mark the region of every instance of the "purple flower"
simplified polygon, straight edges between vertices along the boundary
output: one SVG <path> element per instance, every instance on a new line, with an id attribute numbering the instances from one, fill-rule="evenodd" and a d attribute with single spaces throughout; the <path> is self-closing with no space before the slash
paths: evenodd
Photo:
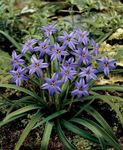
<path id="1" fill-rule="evenodd" d="M 52 33 L 57 31 L 56 27 L 55 29 L 56 23 L 52 23 L 54 24 L 49 24 L 51 25 L 41 27 L 41 30 L 44 31 L 44 35 L 47 36 L 47 37 L 52 35 Z"/>
<path id="2" fill-rule="evenodd" d="M 83 77 L 87 77 L 86 78 L 87 83 L 90 79 L 97 80 L 98 80 L 97 76 L 94 74 L 97 73 L 97 70 L 92 68 L 92 66 L 88 66 L 87 68 L 81 68 L 82 72 L 79 73 L 79 76 L 83 78 Z"/>
<path id="3" fill-rule="evenodd" d="M 32 39 L 27 41 L 26 41 L 24 45 L 23 43 L 22 49 L 22 53 L 26 53 L 26 51 L 34 52 L 34 47 L 33 47 L 35 43 L 36 45 L 37 41 L 36 39 Z"/>
<path id="4" fill-rule="evenodd" d="M 29 69 L 29 74 L 33 75 L 31 74 L 36 73 L 38 77 L 41 77 L 41 69 L 44 68 L 48 67 L 48 64 L 47 63 L 43 63 L 43 59 L 38 60 L 35 56 L 32 56 L 31 60 L 32 64 L 28 67 Z"/>
<path id="5" fill-rule="evenodd" d="M 66 50 L 65 52 L 65 47 L 63 46 L 59 46 L 59 44 L 57 43 L 55 43 L 52 48 L 51 53 L 50 51 L 51 55 L 51 60 L 55 60 L 54 59 L 58 58 L 58 59 L 61 63 L 62 60 L 62 56 L 70 55 L 69 54 Z"/>
<path id="6" fill-rule="evenodd" d="M 63 36 L 59 36 L 58 39 L 59 41 L 63 42 L 63 45 L 66 46 L 70 47 L 71 49 L 75 49 L 75 44 L 79 44 L 78 43 L 74 38 L 75 34 L 75 32 L 71 32 L 69 35 L 67 32 L 63 32 Z"/>
<path id="7" fill-rule="evenodd" d="M 12 62 L 12 67 L 14 70 L 18 68 L 20 66 L 18 65 L 23 65 L 24 64 L 24 60 L 22 58 L 21 60 L 22 54 L 17 55 L 16 51 L 13 51 L 12 53 L 12 57 L 11 64 Z"/>
<path id="8" fill-rule="evenodd" d="M 40 46 L 36 46 L 34 49 L 34 51 L 40 51 L 40 55 L 38 56 L 43 57 L 45 53 L 49 54 L 50 50 L 50 45 L 49 47 L 50 40 L 49 39 L 45 39 L 44 42 L 39 42 L 38 45 Z"/>
<path id="9" fill-rule="evenodd" d="M 93 47 L 93 49 L 91 53 L 91 54 L 95 54 L 97 58 L 99 51 L 99 49 L 100 47 L 98 43 L 96 43 L 92 38 L 91 41 L 90 41 Z"/>
<path id="10" fill-rule="evenodd" d="M 73 77 L 77 72 L 69 67 L 62 66 L 60 69 L 61 69 L 60 75 L 62 76 L 64 82 L 66 82 L 68 79 L 73 80 Z"/>
<path id="11" fill-rule="evenodd" d="M 86 44 L 87 46 L 89 39 L 88 37 L 89 33 L 88 31 L 84 31 L 84 33 L 79 27 L 76 31 L 76 36 L 78 37 L 78 41 L 81 45 L 82 42 L 85 46 Z"/>
<path id="12" fill-rule="evenodd" d="M 80 81 L 75 83 L 76 89 L 71 92 L 72 96 L 78 95 L 76 96 L 79 98 L 83 96 L 81 95 L 88 96 L 89 95 L 87 89 L 88 91 L 88 84 L 85 84 L 85 83 L 84 79 L 80 79 Z"/>
<path id="13" fill-rule="evenodd" d="M 83 62 L 86 66 L 92 58 L 92 57 L 89 53 L 88 55 L 88 50 L 85 46 L 82 50 L 82 48 L 78 48 L 78 50 L 74 51 L 74 55 L 78 57 L 78 64 L 81 64 Z"/>
<path id="14" fill-rule="evenodd" d="M 99 70 L 103 70 L 105 75 L 108 76 L 109 74 L 109 69 L 114 69 L 116 67 L 115 64 L 116 63 L 115 59 L 110 60 L 105 56 L 104 55 L 102 59 L 98 59 L 97 62 L 98 62 L 100 66 L 98 68 Z"/>
<path id="15" fill-rule="evenodd" d="M 65 67 L 69 67 L 73 69 L 78 65 L 74 63 L 74 58 L 72 57 L 70 58 L 69 59 L 64 61 L 64 65 Z"/>
<path id="16" fill-rule="evenodd" d="M 60 86 L 64 83 L 61 81 L 57 80 L 58 78 L 58 74 L 54 73 L 51 79 L 49 78 L 45 78 L 43 79 L 47 82 L 40 87 L 43 89 L 47 89 L 49 93 L 50 96 L 51 94 L 51 96 L 55 93 L 60 93 L 61 91 Z"/>
<path id="17" fill-rule="evenodd" d="M 23 74 L 25 73 L 29 70 L 27 68 L 23 69 L 20 68 L 22 67 L 18 67 L 18 68 L 15 72 L 15 70 L 10 71 L 10 74 L 14 76 L 11 80 L 15 82 L 17 86 L 20 86 L 22 81 L 25 80 L 26 81 L 29 79 Z"/>

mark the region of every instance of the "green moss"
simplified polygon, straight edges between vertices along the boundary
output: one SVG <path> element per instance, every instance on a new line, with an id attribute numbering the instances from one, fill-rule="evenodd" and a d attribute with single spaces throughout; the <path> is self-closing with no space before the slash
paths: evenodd
<path id="1" fill-rule="evenodd" d="M 79 136 L 75 136 L 73 140 L 73 142 L 77 148 L 77 150 L 91 150 L 95 147 L 93 146 L 96 146 L 96 144 L 91 142 L 90 141 Z"/>

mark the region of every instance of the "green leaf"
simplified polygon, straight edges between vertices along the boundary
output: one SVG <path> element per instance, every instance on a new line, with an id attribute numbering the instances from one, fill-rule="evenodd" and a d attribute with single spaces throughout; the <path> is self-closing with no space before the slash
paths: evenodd
<path id="1" fill-rule="evenodd" d="M 91 120 L 87 119 L 82 118 L 84 119 L 74 118 L 72 119 L 71 120 L 71 121 L 82 125 L 88 128 L 93 132 L 95 133 L 97 137 L 100 136 L 100 139 L 102 137 L 108 142 L 106 143 L 112 146 L 117 150 L 122 150 L 121 146 L 119 145 L 118 141 L 117 141 L 109 134 L 104 130 L 106 129 L 104 129 L 96 123 Z"/>
<path id="2" fill-rule="evenodd" d="M 34 129 L 38 127 L 44 123 L 56 118 L 66 113 L 68 111 L 66 110 L 63 110 L 56 112 L 43 119 L 41 122 L 37 123 L 35 127 L 34 128 Z"/>
<path id="3" fill-rule="evenodd" d="M 15 120 L 24 116 L 28 114 L 22 113 L 24 114 L 17 115 L 19 116 L 15 116 L 7 120 L 4 120 L 0 121 L 0 127 L 9 123 L 10 122 L 15 121 Z"/>
<path id="4" fill-rule="evenodd" d="M 106 34 L 102 34 L 96 41 L 97 43 L 101 43 L 107 39 L 113 32 L 113 31 Z"/>
<path id="5" fill-rule="evenodd" d="M 56 130 L 59 137 L 62 142 L 63 143 L 67 150 L 78 150 L 76 148 L 65 135 L 63 131 L 62 130 L 61 126 L 59 122 L 59 121 L 58 119 L 57 124 Z"/>
<path id="6" fill-rule="evenodd" d="M 82 111 L 84 111 L 86 107 L 88 107 L 95 99 L 94 98 L 92 99 L 87 103 L 83 106 L 82 105 L 82 109 L 81 107 L 80 110 L 72 117 L 76 117 L 82 113 Z"/>
<path id="7" fill-rule="evenodd" d="M 19 150 L 24 141 L 29 133 L 37 122 L 38 122 L 42 115 L 40 113 L 36 113 L 31 119 L 24 130 L 23 131 L 16 145 L 14 150 Z"/>
<path id="8" fill-rule="evenodd" d="M 102 100 L 110 106 L 117 114 L 117 115 L 119 118 L 122 125 L 123 127 L 123 116 L 119 109 L 120 108 L 111 101 L 114 100 L 115 100 L 123 102 L 123 99 L 117 96 L 105 95 L 103 95 L 93 92 L 90 92 L 95 95 L 93 96 L 89 96 L 85 98 L 89 100 L 90 98 L 90 100 L 94 98 L 94 99 L 98 99 Z"/>
<path id="9" fill-rule="evenodd" d="M 23 97 L 17 100 L 13 100 L 14 104 L 18 106 L 19 105 L 26 104 L 30 105 L 28 104 L 32 105 L 30 104 L 35 105 L 33 104 L 37 103 L 37 99 L 36 101 L 32 96 L 27 96 Z"/>
<path id="10" fill-rule="evenodd" d="M 117 139 L 114 135 L 112 130 L 108 124 L 104 119 L 92 106 L 89 106 L 85 108 L 86 112 L 87 112 L 95 118 L 106 131 L 108 133 L 115 139 L 117 140 Z"/>
<path id="11" fill-rule="evenodd" d="M 8 34 L 5 32 L 1 30 L 0 29 L 0 33 L 6 37 L 20 52 L 21 50 L 20 45 Z"/>
<path id="12" fill-rule="evenodd" d="M 29 111 L 36 109 L 41 109 L 41 107 L 37 106 L 29 105 L 31 106 L 26 106 L 15 111 L 7 115 L 4 119 L 4 121 L 8 120 L 18 115 L 20 115 Z"/>
<path id="13" fill-rule="evenodd" d="M 45 126 L 45 128 L 43 136 L 41 143 L 41 147 L 40 150 L 47 150 L 48 148 L 48 146 L 51 134 L 53 126 L 53 123 L 47 122 Z"/>
<path id="14" fill-rule="evenodd" d="M 42 97 L 40 97 L 36 94 L 31 91 L 26 89 L 22 87 L 17 86 L 12 84 L 0 84 L 0 87 L 2 87 L 14 89 L 25 93 L 31 96 L 40 101 L 44 104 L 44 101 L 40 98 Z"/>
<path id="15" fill-rule="evenodd" d="M 119 59 L 123 56 L 123 49 L 121 48 L 119 49 L 117 49 L 117 53 L 114 57 L 114 59 L 118 60 Z"/>
<path id="16" fill-rule="evenodd" d="M 92 88 L 92 90 L 97 91 L 101 90 L 105 90 L 108 91 L 106 90 L 111 91 L 112 90 L 119 91 L 123 92 L 123 86 L 115 85 L 99 85 L 101 86 L 96 86 Z"/>
<path id="17" fill-rule="evenodd" d="M 74 125 L 68 121 L 64 120 L 61 121 L 61 122 L 64 127 L 69 130 L 76 134 L 78 134 L 78 135 L 83 137 L 84 138 L 88 139 L 94 142 L 99 143 L 97 138 L 96 138 L 90 134 L 76 126 L 77 125 Z"/>

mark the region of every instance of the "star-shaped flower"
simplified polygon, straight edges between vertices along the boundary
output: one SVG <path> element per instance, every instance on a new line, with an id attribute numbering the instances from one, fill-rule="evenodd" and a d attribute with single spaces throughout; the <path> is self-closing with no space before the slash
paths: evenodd
<path id="1" fill-rule="evenodd" d="M 75 44 L 79 44 L 78 43 L 75 39 L 74 36 L 75 38 L 75 32 L 71 32 L 69 35 L 67 32 L 63 32 L 63 36 L 59 36 L 58 39 L 59 41 L 63 42 L 63 45 L 66 46 L 70 47 L 71 49 L 75 49 Z"/>
<path id="2" fill-rule="evenodd" d="M 93 47 L 93 49 L 91 53 L 92 54 L 93 54 L 97 57 L 98 57 L 99 49 L 100 47 L 98 43 L 96 43 L 92 38 L 91 41 L 90 41 Z"/>
<path id="3" fill-rule="evenodd" d="M 87 43 L 88 45 L 89 39 L 88 37 L 89 33 L 88 31 L 82 31 L 79 27 L 76 31 L 76 35 L 78 39 L 78 41 L 81 45 L 82 42 L 86 47 Z"/>
<path id="4" fill-rule="evenodd" d="M 69 67 L 73 69 L 76 69 L 74 68 L 78 66 L 76 65 L 78 64 L 74 63 L 74 59 L 75 58 L 71 57 L 69 59 L 64 61 L 64 65 L 65 67 Z"/>
<path id="5" fill-rule="evenodd" d="M 75 50 L 73 54 L 78 57 L 78 64 L 81 64 L 83 62 L 86 66 L 92 58 L 92 57 L 89 53 L 88 55 L 88 50 L 85 46 L 82 50 L 82 48 L 78 48 L 78 50 Z"/>
<path id="6" fill-rule="evenodd" d="M 56 73 L 54 73 L 51 79 L 49 78 L 45 78 L 43 79 L 47 82 L 40 87 L 43 89 L 47 89 L 49 93 L 50 96 L 51 94 L 51 96 L 55 93 L 60 93 L 61 91 L 60 87 L 63 83 L 63 82 L 58 80 L 58 74 Z"/>
<path id="7" fill-rule="evenodd" d="M 82 72 L 79 73 L 79 76 L 83 78 L 83 77 L 87 77 L 86 78 L 87 83 L 90 79 L 97 80 L 98 80 L 97 76 L 94 74 L 97 73 L 97 70 L 92 68 L 92 66 L 88 66 L 87 68 L 81 68 Z"/>
<path id="8" fill-rule="evenodd" d="M 27 81 L 28 80 L 28 76 L 27 78 L 24 74 L 25 73 L 29 70 L 27 68 L 23 69 L 20 68 L 22 67 L 18 67 L 18 68 L 19 69 L 10 71 L 10 74 L 14 77 L 10 80 L 14 82 L 15 82 L 17 86 L 20 86 L 22 81 L 24 80 Z"/>
<path id="9" fill-rule="evenodd" d="M 19 66 L 24 64 L 25 61 L 22 59 L 21 60 L 22 54 L 17 55 L 16 51 L 13 51 L 12 53 L 12 57 L 11 64 L 12 62 L 12 67 L 14 70 L 18 68 Z"/>
<path id="10" fill-rule="evenodd" d="M 34 51 L 40 51 L 40 55 L 39 55 L 41 59 L 45 54 L 45 53 L 49 54 L 50 50 L 50 45 L 49 47 L 50 40 L 49 39 L 45 39 L 44 42 L 40 42 L 39 41 L 38 46 L 37 45 L 34 49 Z"/>
<path id="11" fill-rule="evenodd" d="M 42 77 L 41 76 L 42 72 L 41 74 L 41 69 L 44 68 L 48 67 L 48 64 L 47 63 L 43 63 L 43 59 L 39 59 L 39 60 L 34 56 L 32 56 L 31 60 L 32 64 L 28 67 L 29 69 L 29 74 L 33 75 L 31 74 L 36 73 L 38 77 Z"/>
<path id="12" fill-rule="evenodd" d="M 72 96 L 78 95 L 76 96 L 79 98 L 81 98 L 84 94 L 84 96 L 88 96 L 89 95 L 88 90 L 88 86 L 90 85 L 86 84 L 85 83 L 84 79 L 80 79 L 80 81 L 75 83 L 76 89 L 71 92 Z"/>
<path id="13" fill-rule="evenodd" d="M 61 46 L 57 43 L 55 43 L 52 47 L 52 49 L 50 53 L 51 55 L 51 60 L 53 60 L 57 58 L 58 58 L 58 59 L 61 63 L 62 59 L 62 56 L 66 56 L 70 54 L 66 51 L 65 52 L 65 47 L 63 46 Z"/>
<path id="14" fill-rule="evenodd" d="M 56 23 L 52 23 L 54 24 L 49 24 L 51 25 L 41 27 L 41 30 L 44 31 L 44 35 L 48 37 L 52 35 L 52 33 L 57 32 L 57 31 L 56 27 L 55 29 Z"/>
<path id="15" fill-rule="evenodd" d="M 33 47 L 35 43 L 36 45 L 37 41 L 36 39 L 32 39 L 27 41 L 26 40 L 25 44 L 22 45 L 22 53 L 26 53 L 27 51 L 34 52 L 34 47 Z"/>
<path id="16" fill-rule="evenodd" d="M 68 79 L 73 80 L 73 77 L 76 73 L 77 75 L 77 72 L 71 68 L 69 67 L 62 66 L 60 69 L 61 70 L 60 75 L 61 75 L 64 82 L 66 82 Z"/>
<path id="17" fill-rule="evenodd" d="M 114 69 L 116 67 L 115 63 L 116 65 L 116 60 L 114 59 L 110 60 L 105 56 L 104 55 L 102 59 L 98 59 L 97 61 L 99 64 L 98 70 L 99 68 L 99 70 L 103 70 L 105 75 L 108 76 L 109 75 L 109 71 L 110 69 Z"/>

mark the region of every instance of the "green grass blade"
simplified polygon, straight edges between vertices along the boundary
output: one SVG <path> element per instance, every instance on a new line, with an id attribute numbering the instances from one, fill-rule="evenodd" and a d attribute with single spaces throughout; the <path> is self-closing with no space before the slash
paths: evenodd
<path id="1" fill-rule="evenodd" d="M 45 128 L 43 136 L 41 143 L 41 147 L 40 150 L 47 150 L 48 148 L 48 146 L 51 134 L 53 126 L 53 123 L 47 122 L 45 126 Z"/>
<path id="2" fill-rule="evenodd" d="M 23 114 L 17 115 L 19 116 L 15 116 L 7 120 L 4 120 L 0 121 L 0 127 L 5 125 L 13 121 L 26 115 L 24 112 Z"/>
<path id="3" fill-rule="evenodd" d="M 18 115 L 20 115 L 29 111 L 36 109 L 41 109 L 41 107 L 37 106 L 29 105 L 31 106 L 26 106 L 15 111 L 7 115 L 4 119 L 4 121 L 8 120 Z"/>
<path id="4" fill-rule="evenodd" d="M 38 122 L 41 117 L 41 115 L 42 114 L 38 113 L 34 115 L 29 122 L 26 127 L 23 131 L 16 145 L 14 150 L 19 150 L 24 141 L 29 133 L 37 122 Z"/>
<path id="5" fill-rule="evenodd" d="M 82 113 L 83 110 L 84 112 L 84 109 L 90 105 L 95 99 L 94 98 L 92 99 L 87 103 L 83 106 L 81 108 L 73 117 L 76 117 Z"/>
<path id="6" fill-rule="evenodd" d="M 62 110 L 57 112 L 56 112 L 43 119 L 41 122 L 37 123 L 35 127 L 33 128 L 36 128 L 43 124 L 44 123 L 49 121 L 62 115 L 66 113 L 68 111 L 66 110 Z"/>
<path id="7" fill-rule="evenodd" d="M 108 91 L 106 90 L 111 91 L 112 90 L 119 91 L 123 92 L 123 86 L 115 85 L 99 85 L 101 86 L 96 86 L 91 89 L 94 91 L 105 90 Z"/>
<path id="8" fill-rule="evenodd" d="M 0 33 L 6 37 L 20 52 L 21 48 L 20 50 L 20 45 L 8 34 L 5 32 L 1 30 L 0 29 Z"/>
<path id="9" fill-rule="evenodd" d="M 98 137 L 99 141 L 101 145 L 101 149 L 103 150 L 107 150 L 105 141 L 103 137 Z"/>
<path id="10" fill-rule="evenodd" d="M 102 34 L 96 41 L 97 43 L 101 43 L 107 39 L 113 32 L 113 31 L 106 34 Z"/>
<path id="11" fill-rule="evenodd" d="M 105 95 L 103 95 L 93 92 L 90 92 L 95 95 L 93 96 L 89 96 L 85 98 L 89 100 L 90 98 L 90 100 L 94 98 L 94 99 L 98 99 L 102 100 L 106 103 L 116 112 L 118 117 L 119 117 L 119 119 L 123 127 L 123 116 L 119 109 L 119 106 L 118 105 L 114 105 L 114 102 L 113 104 L 112 100 L 116 100 L 122 102 L 123 102 L 123 99 L 117 96 Z"/>
<path id="12" fill-rule="evenodd" d="M 64 120 L 60 122 L 62 123 L 62 125 L 68 130 L 80 136 L 82 136 L 82 137 L 97 143 L 99 143 L 98 139 L 93 136 L 85 131 L 81 129 L 75 125 L 74 125 L 68 121 Z"/>
<path id="13" fill-rule="evenodd" d="M 57 122 L 57 126 L 56 130 L 59 137 L 62 142 L 66 148 L 66 150 L 78 150 L 76 148 L 65 135 L 63 131 L 62 130 L 61 126 L 59 122 L 59 119 Z"/>
<path id="14" fill-rule="evenodd" d="M 17 90 L 25 93 L 35 98 L 36 99 L 41 101 L 41 97 L 40 97 L 32 92 L 32 91 L 26 89 L 22 87 L 17 86 L 12 84 L 0 84 L 0 87 L 9 88 Z"/>
<path id="15" fill-rule="evenodd" d="M 112 129 L 111 128 L 101 115 L 91 106 L 89 106 L 85 108 L 86 112 L 87 112 L 95 118 L 106 131 L 108 133 L 115 139 L 117 140 L 113 133 Z"/>
<path id="16" fill-rule="evenodd" d="M 108 144 L 115 148 L 117 150 L 122 150 L 121 146 L 119 145 L 118 141 L 117 141 L 110 135 L 100 126 L 96 123 L 91 120 L 87 119 L 84 119 L 75 118 L 71 119 L 71 121 L 82 125 L 88 128 L 98 136 L 98 134 L 102 135 L 99 137 L 102 137 L 106 140 Z"/>

